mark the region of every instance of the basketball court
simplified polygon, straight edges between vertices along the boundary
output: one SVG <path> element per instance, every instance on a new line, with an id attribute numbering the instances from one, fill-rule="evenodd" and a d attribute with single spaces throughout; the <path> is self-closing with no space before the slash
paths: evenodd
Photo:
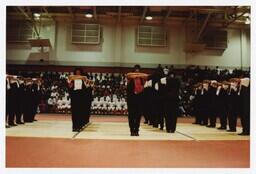
<path id="1" fill-rule="evenodd" d="M 225 167 L 240 168 L 249 167 L 250 162 L 249 157 L 249 136 L 239 136 L 236 134 L 242 130 L 239 126 L 236 133 L 232 133 L 198 125 L 191 124 L 194 120 L 191 118 L 179 118 L 176 132 L 172 134 L 166 132 L 148 125 L 141 123 L 140 133 L 139 137 L 129 135 L 129 129 L 126 116 L 92 116 L 91 121 L 83 131 L 76 133 L 71 131 L 71 121 L 70 115 L 58 115 L 42 114 L 37 116 L 38 121 L 33 123 L 29 123 L 6 130 L 6 148 L 7 152 L 6 157 L 6 167 L 95 167 L 99 168 L 104 167 L 146 167 L 184 167 Z"/>

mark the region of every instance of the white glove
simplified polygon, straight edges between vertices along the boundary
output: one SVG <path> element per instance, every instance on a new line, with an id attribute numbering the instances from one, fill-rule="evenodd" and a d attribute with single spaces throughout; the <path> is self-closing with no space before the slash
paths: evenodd
<path id="1" fill-rule="evenodd" d="M 155 88 L 158 92 L 159 89 L 159 87 L 158 83 L 155 83 Z"/>
<path id="2" fill-rule="evenodd" d="M 205 94 L 204 93 L 204 90 L 202 88 L 201 90 L 201 95 Z"/>
<path id="3" fill-rule="evenodd" d="M 221 86 L 219 86 L 216 91 L 216 95 L 218 96 L 220 92 L 221 88 Z"/>
<path id="4" fill-rule="evenodd" d="M 167 84 L 167 78 L 165 77 L 160 79 L 161 84 Z"/>
<path id="5" fill-rule="evenodd" d="M 148 86 L 148 81 L 146 81 L 144 85 L 144 88 L 147 88 Z"/>
<path id="6" fill-rule="evenodd" d="M 243 86 L 248 87 L 250 82 L 250 79 L 248 78 L 244 78 L 240 80 L 242 81 L 239 83 Z"/>
<path id="7" fill-rule="evenodd" d="M 11 89 L 9 79 L 7 79 L 7 88 L 9 91 L 10 87 Z"/>
<path id="8" fill-rule="evenodd" d="M 148 83 L 148 87 L 152 87 L 152 80 L 149 80 Z"/>

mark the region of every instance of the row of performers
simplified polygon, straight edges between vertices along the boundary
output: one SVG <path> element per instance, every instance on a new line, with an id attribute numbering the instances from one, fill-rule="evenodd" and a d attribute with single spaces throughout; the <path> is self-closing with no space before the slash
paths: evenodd
<path id="1" fill-rule="evenodd" d="M 194 97 L 195 95 L 194 104 L 194 114 L 196 119 L 194 124 L 206 125 L 207 127 L 214 128 L 216 127 L 216 120 L 219 116 L 221 126 L 217 128 L 220 129 L 226 130 L 229 132 L 236 132 L 237 122 L 237 118 L 240 116 L 242 128 L 242 133 L 239 133 L 239 135 L 250 135 L 250 78 L 233 78 L 226 81 L 218 82 L 214 80 L 210 81 L 205 79 L 202 83 L 197 83 L 194 87 Z"/>
<path id="2" fill-rule="evenodd" d="M 41 79 L 39 78 L 25 78 L 20 76 L 10 75 L 6 75 L 6 128 L 9 128 L 11 126 L 17 126 L 17 124 L 24 124 L 24 122 L 31 122 L 36 121 L 35 117 L 40 100 L 40 93 Z"/>
<path id="3" fill-rule="evenodd" d="M 134 68 L 134 72 L 129 73 L 126 75 L 128 80 L 127 89 L 127 94 L 128 116 L 130 131 L 131 136 L 139 136 L 139 132 L 140 122 L 142 115 L 145 117 L 145 123 L 161 129 L 162 131 L 165 124 L 166 132 L 170 133 L 174 133 L 176 130 L 177 118 L 180 114 L 179 107 L 179 95 L 180 83 L 179 81 L 172 72 L 164 77 L 155 75 L 155 74 L 151 75 L 140 72 L 140 66 L 135 64 Z"/>
<path id="4" fill-rule="evenodd" d="M 155 82 L 154 88 L 152 88 L 152 80 L 150 76 L 146 74 L 139 72 L 140 68 L 137 64 L 135 67 L 135 72 L 133 72 L 126 74 L 128 80 L 127 89 L 127 95 L 128 117 L 129 124 L 131 136 L 139 136 L 139 131 L 141 116 L 144 115 L 147 121 L 155 127 L 159 124 L 163 130 L 165 119 L 166 131 L 174 133 L 176 129 L 177 117 L 179 114 L 179 108 L 178 104 L 179 100 L 179 92 L 180 84 L 178 80 L 172 76 L 162 79 L 158 86 Z M 69 76 L 68 80 L 70 92 L 71 100 L 71 106 L 73 127 L 73 131 L 81 131 L 84 127 L 89 121 L 90 113 L 90 109 L 92 98 L 93 82 L 85 77 L 87 76 L 82 76 L 83 73 L 81 69 L 76 69 L 73 76 Z M 159 95 L 158 90 L 161 91 L 161 96 Z M 159 111 L 164 114 L 158 114 Z M 157 117 L 159 116 L 164 116 L 161 118 Z"/>

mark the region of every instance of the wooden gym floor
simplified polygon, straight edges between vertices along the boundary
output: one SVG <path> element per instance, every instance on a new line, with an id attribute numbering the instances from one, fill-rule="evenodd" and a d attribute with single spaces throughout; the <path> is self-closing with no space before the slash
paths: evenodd
<path id="1" fill-rule="evenodd" d="M 91 122 L 85 130 L 79 133 L 75 133 L 71 131 L 71 120 L 70 115 L 54 114 L 40 114 L 36 116 L 37 122 L 17 126 L 6 130 L 6 167 L 75 167 L 100 168 L 104 167 L 117 168 L 174 168 L 178 167 L 185 168 L 189 167 L 206 168 L 246 168 L 250 167 L 250 136 L 237 136 L 241 129 L 239 126 L 236 133 L 232 133 L 202 126 L 191 124 L 194 118 L 179 118 L 176 133 L 169 134 L 156 128 L 141 123 L 140 133 L 140 137 L 130 137 L 127 118 L 123 116 L 92 116 Z"/>

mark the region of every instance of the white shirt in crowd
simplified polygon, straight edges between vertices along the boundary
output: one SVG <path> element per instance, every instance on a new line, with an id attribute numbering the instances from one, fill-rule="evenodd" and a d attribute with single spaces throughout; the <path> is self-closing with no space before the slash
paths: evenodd
<path id="1" fill-rule="evenodd" d="M 53 99 L 51 98 L 49 98 L 47 102 L 48 102 L 48 105 L 53 105 Z"/>

